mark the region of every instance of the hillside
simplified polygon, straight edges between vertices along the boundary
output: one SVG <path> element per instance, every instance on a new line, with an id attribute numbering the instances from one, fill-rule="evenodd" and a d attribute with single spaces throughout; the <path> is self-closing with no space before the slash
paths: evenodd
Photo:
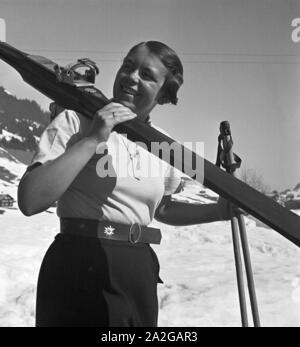
<path id="1" fill-rule="evenodd" d="M 0 146 L 8 150 L 16 150 L 33 152 L 44 128 L 49 122 L 49 112 L 43 111 L 39 105 L 35 101 L 19 99 L 12 95 L 0 85 Z"/>
<path id="2" fill-rule="evenodd" d="M 20 179 L 26 170 L 26 166 L 9 153 L 8 151 L 0 147 L 0 193 L 10 194 L 16 201 L 17 195 L 17 186 Z"/>

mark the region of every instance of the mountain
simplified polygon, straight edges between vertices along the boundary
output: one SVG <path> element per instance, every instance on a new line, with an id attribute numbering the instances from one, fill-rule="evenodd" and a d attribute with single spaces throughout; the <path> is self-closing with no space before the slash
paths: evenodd
<path id="1" fill-rule="evenodd" d="M 18 151 L 33 152 L 43 130 L 49 122 L 50 116 L 49 112 L 43 111 L 39 105 L 34 101 L 23 99 L 19 99 L 11 94 L 1 86 L 0 88 L 0 146 L 10 151 Z M 17 152 L 13 154 L 17 155 Z"/>
<path id="2" fill-rule="evenodd" d="M 293 190 L 299 193 L 300 195 L 300 183 L 298 183 Z"/>

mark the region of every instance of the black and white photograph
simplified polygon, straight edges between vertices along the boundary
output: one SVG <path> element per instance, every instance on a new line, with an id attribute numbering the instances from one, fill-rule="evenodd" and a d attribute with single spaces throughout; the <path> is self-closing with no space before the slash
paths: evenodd
<path id="1" fill-rule="evenodd" d="M 147 341 L 198 342 L 197 327 L 300 327 L 300 0 L 0 0 L 0 327 L 39 327 L 152 328 Z M 141 336 L 129 329 L 126 336 L 110 330 L 99 339 L 104 342 L 138 342 Z M 182 328 L 183 333 L 166 334 L 172 328 Z"/>

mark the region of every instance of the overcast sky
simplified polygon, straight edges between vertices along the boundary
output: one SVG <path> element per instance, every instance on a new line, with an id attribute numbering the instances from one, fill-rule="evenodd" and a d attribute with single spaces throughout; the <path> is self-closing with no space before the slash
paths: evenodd
<path id="1" fill-rule="evenodd" d="M 274 189 L 293 188 L 300 180 L 300 105 L 299 101 L 300 81 L 300 43 L 294 43 L 291 38 L 292 30 L 291 21 L 300 16 L 300 0 L 108 0 L 59 0 L 0 0 L 0 17 L 6 21 L 6 42 L 28 52 L 45 56 L 61 64 L 66 64 L 82 57 L 88 57 L 97 62 L 101 71 L 96 84 L 107 96 L 111 97 L 113 81 L 121 60 L 132 45 L 144 40 L 158 40 L 166 43 L 176 50 L 183 61 L 185 82 L 180 92 L 178 105 L 158 107 L 152 114 L 153 122 L 169 131 L 178 141 L 204 141 L 206 159 L 215 161 L 219 123 L 224 120 L 230 120 L 234 139 L 234 149 L 242 158 L 244 167 L 254 169 L 264 177 L 264 182 Z M 0 84 L 19 97 L 33 98 L 47 108 L 49 101 L 24 83 L 13 70 L 1 61 L 0 66 Z"/>

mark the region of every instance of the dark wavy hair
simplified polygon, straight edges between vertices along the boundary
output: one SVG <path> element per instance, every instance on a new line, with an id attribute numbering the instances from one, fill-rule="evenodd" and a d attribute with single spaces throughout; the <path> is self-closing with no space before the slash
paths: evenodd
<path id="1" fill-rule="evenodd" d="M 138 44 L 131 48 L 127 55 L 127 56 L 131 54 L 136 49 L 142 46 L 147 47 L 151 53 L 157 56 L 169 71 L 169 73 L 166 78 L 166 80 L 162 88 L 163 88 L 162 100 L 161 104 L 170 103 L 176 105 L 178 101 L 177 94 L 180 87 L 183 83 L 183 66 L 178 56 L 175 51 L 163 43 L 158 41 L 148 41 L 146 42 L 142 42 Z"/>

